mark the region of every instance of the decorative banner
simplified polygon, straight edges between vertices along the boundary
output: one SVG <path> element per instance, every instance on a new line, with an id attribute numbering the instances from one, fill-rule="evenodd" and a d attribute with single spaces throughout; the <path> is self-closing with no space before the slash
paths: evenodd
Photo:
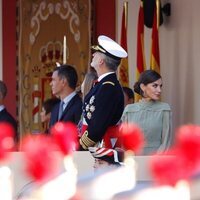
<path id="1" fill-rule="evenodd" d="M 27 133 L 37 133 L 42 131 L 42 127 L 40 119 L 40 114 L 42 102 L 47 99 L 52 97 L 50 85 L 52 72 L 56 66 L 56 62 L 63 64 L 63 56 L 67 64 L 73 65 L 77 70 L 79 77 L 79 82 L 81 82 L 85 73 L 90 65 L 90 34 L 91 30 L 90 23 L 90 15 L 91 9 L 90 0 L 44 0 L 20 0 L 18 5 L 19 11 L 19 20 L 18 61 L 19 99 L 19 119 L 20 137 Z M 66 39 L 65 55 L 63 55 L 63 41 L 65 35 Z"/>
<path id="2" fill-rule="evenodd" d="M 143 1 L 140 1 L 140 6 L 138 18 L 137 41 L 137 61 L 136 76 L 136 80 L 138 80 L 140 75 L 146 68 L 145 54 L 144 49 L 144 14 L 143 5 Z M 135 95 L 135 100 L 136 102 L 141 98 L 140 95 L 136 94 Z"/>
<path id="3" fill-rule="evenodd" d="M 127 52 L 127 32 L 128 16 L 128 2 L 124 2 L 123 9 L 122 19 L 121 32 L 121 45 Z M 130 87 L 129 86 L 129 73 L 128 62 L 128 58 L 123 58 L 119 67 L 119 79 L 122 86 Z"/>

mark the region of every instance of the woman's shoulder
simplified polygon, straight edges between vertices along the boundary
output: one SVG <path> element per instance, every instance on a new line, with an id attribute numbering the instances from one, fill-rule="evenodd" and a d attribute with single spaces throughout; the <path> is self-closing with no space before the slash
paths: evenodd
<path id="1" fill-rule="evenodd" d="M 132 112 L 137 111 L 141 109 L 141 103 L 140 102 L 136 102 L 136 103 L 129 104 L 125 107 L 124 112 Z"/>
<path id="2" fill-rule="evenodd" d="M 169 104 L 164 102 L 157 101 L 156 103 L 155 101 L 154 107 L 159 110 L 165 110 L 170 111 L 171 109 Z"/>
<path id="3" fill-rule="evenodd" d="M 159 110 L 171 111 L 171 109 L 169 105 L 170 104 L 168 104 L 164 102 L 157 101 L 155 102 L 138 102 L 131 104 L 129 104 L 125 107 L 124 112 L 136 112 L 141 110 L 145 111 L 143 110 L 148 110 L 161 111 Z"/>

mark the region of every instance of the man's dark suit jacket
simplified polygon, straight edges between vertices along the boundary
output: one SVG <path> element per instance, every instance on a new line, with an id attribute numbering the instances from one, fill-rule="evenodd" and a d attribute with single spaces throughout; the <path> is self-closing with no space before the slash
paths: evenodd
<path id="1" fill-rule="evenodd" d="M 13 117 L 6 109 L 5 107 L 1 112 L 0 110 L 0 122 L 6 122 L 10 124 L 12 124 L 10 125 L 14 128 L 15 134 L 15 139 L 16 143 L 18 141 L 17 128 L 17 123 L 15 119 Z"/>
<path id="2" fill-rule="evenodd" d="M 61 116 L 60 120 L 58 120 L 59 106 L 60 103 L 57 103 L 54 107 L 51 113 L 51 117 L 49 125 L 49 128 L 51 128 L 55 123 L 59 121 L 72 122 L 76 124 L 78 124 L 79 121 L 81 117 L 82 111 L 82 101 L 78 94 L 76 94 L 70 101 L 63 112 L 62 116 Z"/>

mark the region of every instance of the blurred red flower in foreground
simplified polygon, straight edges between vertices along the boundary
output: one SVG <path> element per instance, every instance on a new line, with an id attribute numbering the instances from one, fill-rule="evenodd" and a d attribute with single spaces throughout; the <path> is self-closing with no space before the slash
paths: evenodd
<path id="1" fill-rule="evenodd" d="M 178 181 L 184 179 L 188 179 L 188 178 L 190 175 L 189 171 L 185 169 L 185 161 L 183 157 L 178 156 L 178 154 L 176 150 L 172 150 L 167 153 L 163 153 L 158 155 L 153 156 L 151 160 L 150 161 L 150 171 L 151 171 L 156 183 L 158 184 L 165 185 L 170 185 L 174 186 Z"/>
<path id="2" fill-rule="evenodd" d="M 200 126 L 192 125 L 183 125 L 185 126 L 181 126 L 177 131 L 176 136 L 177 134 L 176 144 L 176 148 L 180 149 L 179 150 L 179 154 L 183 157 L 184 157 L 189 168 L 189 166 L 194 170 L 200 167 Z"/>
<path id="3" fill-rule="evenodd" d="M 72 153 L 77 147 L 78 142 L 78 133 L 76 125 L 70 122 L 65 123 L 63 122 L 58 122 L 52 127 L 51 132 L 51 133 L 55 142 L 56 143 L 63 154 L 63 155 L 67 155 Z"/>
<path id="4" fill-rule="evenodd" d="M 119 133 L 123 147 L 126 149 L 124 150 L 130 150 L 136 153 L 140 151 L 144 144 L 144 136 L 142 130 L 135 124 L 122 123 L 119 129 Z"/>
<path id="5" fill-rule="evenodd" d="M 38 135 L 36 136 L 28 136 L 23 140 L 22 145 L 22 151 L 24 151 L 24 153 L 26 164 L 26 172 L 36 181 L 41 182 L 46 181 L 51 178 L 55 176 L 58 171 L 58 159 L 56 158 L 55 147 L 51 137 L 46 136 L 42 135 Z"/>
<path id="6" fill-rule="evenodd" d="M 13 128 L 10 124 L 6 123 L 2 122 L 4 123 L 0 123 L 0 160 L 4 160 L 8 158 L 9 152 L 13 151 L 14 149 L 14 132 Z"/>
<path id="7" fill-rule="evenodd" d="M 184 125 L 179 128 L 176 133 L 176 141 L 175 145 L 172 150 L 166 153 L 160 154 L 156 156 L 151 159 L 150 168 L 151 172 L 154 177 L 156 182 L 160 184 L 166 184 L 175 185 L 179 180 L 183 179 L 187 180 L 193 175 L 200 170 L 200 127 L 195 125 Z"/>

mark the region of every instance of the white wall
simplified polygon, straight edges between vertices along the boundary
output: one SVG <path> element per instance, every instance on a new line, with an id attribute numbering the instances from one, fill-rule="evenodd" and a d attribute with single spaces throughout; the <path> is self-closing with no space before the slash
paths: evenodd
<path id="1" fill-rule="evenodd" d="M 165 22 L 160 28 L 159 32 L 160 40 L 160 49 L 161 71 L 163 79 L 163 96 L 162 100 L 170 104 L 173 112 L 173 123 L 175 128 L 180 125 L 188 123 L 200 124 L 200 90 L 199 86 L 200 64 L 200 26 L 199 22 L 200 16 L 200 0 L 161 0 L 162 4 L 165 2 L 171 2 L 171 15 L 167 20 L 165 17 Z M 128 26 L 128 42 L 129 64 L 130 87 L 133 86 L 135 79 L 136 57 L 137 22 L 140 0 L 128 0 L 129 7 Z M 150 52 L 151 30 L 145 27 L 145 46 L 147 67 L 149 64 Z M 123 6 L 123 0 L 117 0 L 117 30 L 118 34 L 117 36 L 118 42 L 120 37 L 122 8 Z"/>
<path id="2" fill-rule="evenodd" d="M 13 152 L 12 154 L 12 158 L 8 165 L 12 171 L 12 176 L 14 191 L 14 196 L 17 196 L 18 193 L 24 189 L 25 185 L 31 181 L 30 177 L 25 173 L 24 169 L 24 165 L 21 164 L 24 163 L 24 159 L 23 154 L 22 152 Z M 94 169 L 93 167 L 94 163 L 94 159 L 89 152 L 90 151 L 75 151 L 73 157 L 74 155 L 74 162 L 77 168 L 78 174 L 78 178 L 83 177 L 81 178 L 86 178 L 94 173 Z M 148 165 L 149 161 L 152 158 L 149 156 L 137 156 L 136 155 L 135 160 L 137 164 L 137 174 L 136 179 L 139 181 L 151 181 L 152 179 L 149 169 L 149 168 L 145 167 Z M 61 160 L 61 171 L 63 171 L 63 164 Z M 1 164 L 0 162 L 0 167 L 5 165 Z"/>

